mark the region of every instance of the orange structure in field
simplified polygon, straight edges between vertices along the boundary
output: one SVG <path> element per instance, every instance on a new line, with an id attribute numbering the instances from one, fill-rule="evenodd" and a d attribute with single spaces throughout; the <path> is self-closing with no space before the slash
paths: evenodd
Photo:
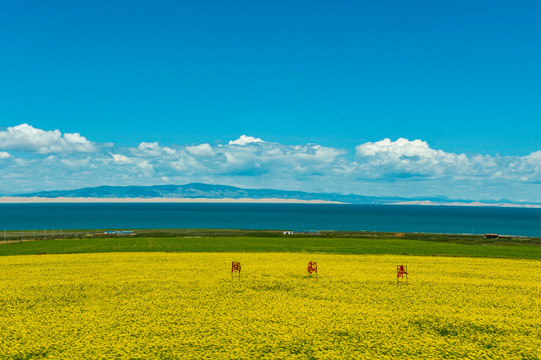
<path id="1" fill-rule="evenodd" d="M 231 273 L 231 274 L 232 279 L 235 274 L 235 272 L 240 280 L 241 266 L 240 262 L 236 262 L 234 261 L 232 262 Z"/>
<path id="2" fill-rule="evenodd" d="M 402 282 L 403 283 L 407 283 L 407 277 L 408 273 L 407 270 L 407 266 L 402 265 L 398 265 L 400 266 L 397 266 L 397 284 Z"/>
<path id="3" fill-rule="evenodd" d="M 317 262 L 310 261 L 308 264 L 307 270 L 310 276 L 311 275 L 315 273 L 316 279 L 317 277 Z"/>

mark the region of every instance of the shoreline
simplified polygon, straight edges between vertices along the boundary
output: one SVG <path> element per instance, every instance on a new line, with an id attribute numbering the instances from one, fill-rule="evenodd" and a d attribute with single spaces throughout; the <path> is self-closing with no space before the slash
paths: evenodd
<path id="1" fill-rule="evenodd" d="M 429 200 L 422 200 L 420 201 L 407 201 L 389 204 L 390 205 L 408 205 L 431 206 L 454 206 L 477 207 L 488 207 L 511 208 L 541 208 L 541 204 L 524 204 L 502 203 L 486 203 L 473 201 L 471 202 L 455 202 L 443 203 L 433 202 Z"/>
<path id="2" fill-rule="evenodd" d="M 263 198 L 259 199 L 249 198 L 240 198 L 236 199 L 232 198 L 94 198 L 72 197 L 58 197 L 54 198 L 34 197 L 7 197 L 0 197 L 0 204 L 12 204 L 35 203 L 259 203 L 292 204 L 345 204 L 347 203 L 335 201 L 315 200 L 287 199 L 271 198 Z"/>
<path id="3" fill-rule="evenodd" d="M 39 197 L 0 196 L 0 204 L 16 204 L 49 203 L 235 203 L 266 204 L 343 204 L 347 205 L 351 203 L 337 201 L 321 200 L 285 199 L 281 198 L 165 198 L 161 197 L 147 198 L 105 198 L 83 197 L 57 197 L 53 198 Z M 457 202 L 441 203 L 428 200 L 419 200 L 417 201 L 406 201 L 393 203 L 373 204 L 376 205 L 405 205 L 422 206 L 483 207 L 514 208 L 541 208 L 541 204 L 524 204 L 502 203 L 485 203 L 476 201 L 468 202 Z"/>

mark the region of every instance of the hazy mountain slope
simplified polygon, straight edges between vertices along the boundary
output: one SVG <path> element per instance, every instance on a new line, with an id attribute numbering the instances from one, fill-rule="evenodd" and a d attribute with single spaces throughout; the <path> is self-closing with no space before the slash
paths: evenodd
<path id="1" fill-rule="evenodd" d="M 245 189 L 231 186 L 196 183 L 181 185 L 130 186 L 103 186 L 70 190 L 63 190 L 47 191 L 15 195 L 23 197 L 42 197 L 51 198 L 62 197 L 105 198 L 208 198 L 212 199 L 225 198 L 231 198 L 235 199 L 244 198 L 260 199 L 266 198 L 336 201 L 359 204 L 379 204 L 425 200 L 442 203 L 449 202 L 468 202 L 464 200 L 451 200 L 444 197 L 422 198 L 384 197 L 374 197 L 351 194 L 347 195 L 332 193 L 313 193 L 298 191 L 291 191 L 268 189 Z"/>

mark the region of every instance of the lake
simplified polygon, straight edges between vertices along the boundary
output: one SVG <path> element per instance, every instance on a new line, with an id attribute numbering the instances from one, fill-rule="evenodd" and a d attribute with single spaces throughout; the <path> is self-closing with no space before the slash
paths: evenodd
<path id="1" fill-rule="evenodd" d="M 203 228 L 313 230 L 409 232 L 476 234 L 492 233 L 541 237 L 541 209 L 531 208 L 469 207 L 443 206 L 385 205 L 315 204 L 239 204 L 211 203 L 132 203 L 128 204 L 108 203 L 55 203 L 53 204 L 0 204 L 0 229 L 14 230 L 65 229 L 130 229 Z"/>

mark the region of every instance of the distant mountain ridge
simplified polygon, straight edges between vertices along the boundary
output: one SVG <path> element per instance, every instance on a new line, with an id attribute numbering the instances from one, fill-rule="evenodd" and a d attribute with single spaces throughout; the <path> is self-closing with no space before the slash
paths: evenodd
<path id="1" fill-rule="evenodd" d="M 270 198 L 281 199 L 313 200 L 334 201 L 355 204 L 386 204 L 416 202 L 428 202 L 441 204 L 450 203 L 462 203 L 467 204 L 473 202 L 469 200 L 458 200 L 445 197 L 415 197 L 411 198 L 399 197 L 385 197 L 365 196 L 353 194 L 319 193 L 270 189 L 247 189 L 231 186 L 196 183 L 181 185 L 128 186 L 105 186 L 93 187 L 71 190 L 64 190 L 46 191 L 15 195 L 19 197 L 31 197 L 54 198 L 62 197 L 71 198 L 189 198 L 220 199 L 224 198 L 239 199 L 243 198 L 260 199 L 266 199 Z M 504 202 L 513 203 L 505 200 L 490 200 L 482 202 L 488 205 Z"/>

